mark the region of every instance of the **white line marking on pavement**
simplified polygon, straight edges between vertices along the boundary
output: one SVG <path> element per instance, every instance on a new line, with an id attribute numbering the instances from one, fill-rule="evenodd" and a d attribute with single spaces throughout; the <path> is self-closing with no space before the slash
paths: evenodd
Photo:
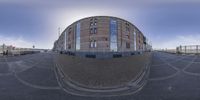
<path id="1" fill-rule="evenodd" d="M 179 74 L 181 70 L 174 66 L 170 64 L 172 62 L 167 62 L 167 61 L 160 57 L 158 58 L 161 60 L 166 64 L 175 70 L 177 71 L 175 73 L 168 76 L 155 78 L 149 78 L 150 81 L 153 81 L 164 80 L 175 77 L 175 76 Z M 179 61 L 184 58 L 180 58 L 175 61 Z"/>
<path id="2" fill-rule="evenodd" d="M 200 73 L 195 73 L 186 71 L 187 68 L 191 67 L 192 64 L 197 62 L 193 62 L 197 59 L 197 56 L 195 56 L 195 57 L 185 68 L 184 67 L 182 71 L 186 74 L 196 76 L 200 76 Z"/>
<path id="3" fill-rule="evenodd" d="M 15 71 L 16 70 L 13 70 L 9 73 L 13 75 L 14 75 L 17 80 L 23 84 L 30 87 L 39 89 L 43 89 L 56 90 L 61 88 L 59 87 L 55 87 L 41 86 L 32 84 L 23 80 L 19 77 Z M 9 64 L 8 64 L 7 60 L 5 57 L 6 63 L 7 63 L 10 69 L 12 66 Z M 40 63 L 40 62 L 37 63 L 31 66 L 31 68 L 36 65 Z M 48 77 L 48 76 L 47 75 L 47 77 Z"/>
<path id="4" fill-rule="evenodd" d="M 169 79 L 174 77 L 180 73 L 180 71 L 177 71 L 177 72 L 171 75 L 164 77 L 153 78 L 149 78 L 150 81 L 157 81 Z"/>
<path id="5" fill-rule="evenodd" d="M 12 72 L 10 70 L 9 63 L 8 65 L 7 58 L 3 56 L 3 58 L 5 61 L 5 62 L 9 68 L 8 72 L 9 71 L 8 73 L 0 73 L 0 76 L 7 76 L 12 75 Z"/>
<path id="6" fill-rule="evenodd" d="M 14 74 L 14 75 L 18 81 L 19 81 L 23 84 L 30 87 L 40 89 L 48 89 L 52 90 L 53 88 L 53 90 L 58 89 L 60 89 L 60 87 L 55 87 L 41 86 L 32 84 L 27 82 L 23 80 L 19 77 L 18 78 L 17 74 Z"/>

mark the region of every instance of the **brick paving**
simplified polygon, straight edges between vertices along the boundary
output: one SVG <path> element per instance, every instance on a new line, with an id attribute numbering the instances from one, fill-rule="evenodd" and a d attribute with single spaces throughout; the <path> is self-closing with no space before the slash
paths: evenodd
<path id="1" fill-rule="evenodd" d="M 86 86 L 88 87 L 101 88 L 105 87 L 122 86 L 134 79 L 144 68 L 146 65 L 150 60 L 150 53 L 146 53 L 141 55 L 136 55 L 128 57 L 117 58 L 111 59 L 101 59 L 85 58 L 81 58 L 73 56 L 63 55 L 58 55 L 56 56 L 57 62 L 58 63 L 62 66 L 61 68 L 64 74 L 68 76 L 73 81 Z"/>

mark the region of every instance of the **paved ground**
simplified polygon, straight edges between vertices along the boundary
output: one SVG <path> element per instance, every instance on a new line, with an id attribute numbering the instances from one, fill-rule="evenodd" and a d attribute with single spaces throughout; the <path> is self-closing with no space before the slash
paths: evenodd
<path id="1" fill-rule="evenodd" d="M 150 61 L 151 54 L 149 52 L 141 55 L 140 54 L 132 56 L 120 58 L 110 59 L 99 59 L 83 58 L 65 55 L 62 55 L 56 56 L 56 61 L 60 66 L 60 68 L 65 76 L 68 76 L 67 81 L 69 77 L 73 82 L 74 82 L 80 85 L 91 88 L 95 88 L 100 89 L 105 88 L 103 89 L 110 88 L 122 87 L 127 84 L 132 80 L 134 80 L 137 78 L 138 74 L 142 73 L 144 69 Z"/>
<path id="2" fill-rule="evenodd" d="M 53 54 L 44 53 L 28 55 L 15 57 L 0 57 L 0 100 L 200 100 L 200 56 L 184 55 L 183 56 L 164 53 L 154 52 L 153 57 L 152 65 L 150 70 L 150 74 L 148 83 L 144 86 L 142 90 L 136 93 L 131 95 L 110 97 L 87 97 L 71 95 L 62 90 L 58 85 L 54 71 Z"/>

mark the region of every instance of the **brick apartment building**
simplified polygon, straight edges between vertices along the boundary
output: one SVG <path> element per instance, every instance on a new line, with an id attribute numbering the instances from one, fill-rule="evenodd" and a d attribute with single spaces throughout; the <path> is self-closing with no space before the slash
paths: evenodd
<path id="1" fill-rule="evenodd" d="M 91 53 L 95 54 L 100 53 L 113 53 L 118 52 L 116 53 L 134 52 L 138 52 L 147 51 L 151 50 L 151 46 L 149 44 L 147 39 L 139 29 L 131 23 L 127 21 L 120 18 L 107 16 L 94 16 L 92 17 L 84 18 L 77 21 L 68 26 L 62 33 L 59 37 L 59 39 L 54 42 L 54 46 L 53 49 L 54 51 L 71 52 L 78 54 L 82 53 L 83 55 Z"/>

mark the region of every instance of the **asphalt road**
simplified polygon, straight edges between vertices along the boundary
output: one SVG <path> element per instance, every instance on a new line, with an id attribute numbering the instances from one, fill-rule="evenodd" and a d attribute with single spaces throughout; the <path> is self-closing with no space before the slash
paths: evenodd
<path id="1" fill-rule="evenodd" d="M 200 100 L 200 56 L 188 55 L 175 55 L 166 53 L 154 52 L 153 55 L 152 65 L 150 70 L 150 74 L 148 82 L 143 88 L 142 90 L 134 94 L 130 95 L 119 96 L 109 97 L 89 97 L 72 95 L 64 91 L 59 85 L 56 78 L 54 70 L 54 65 L 53 58 L 54 54 L 47 53 L 43 53 L 12 57 L 0 57 L 0 100 Z"/>

